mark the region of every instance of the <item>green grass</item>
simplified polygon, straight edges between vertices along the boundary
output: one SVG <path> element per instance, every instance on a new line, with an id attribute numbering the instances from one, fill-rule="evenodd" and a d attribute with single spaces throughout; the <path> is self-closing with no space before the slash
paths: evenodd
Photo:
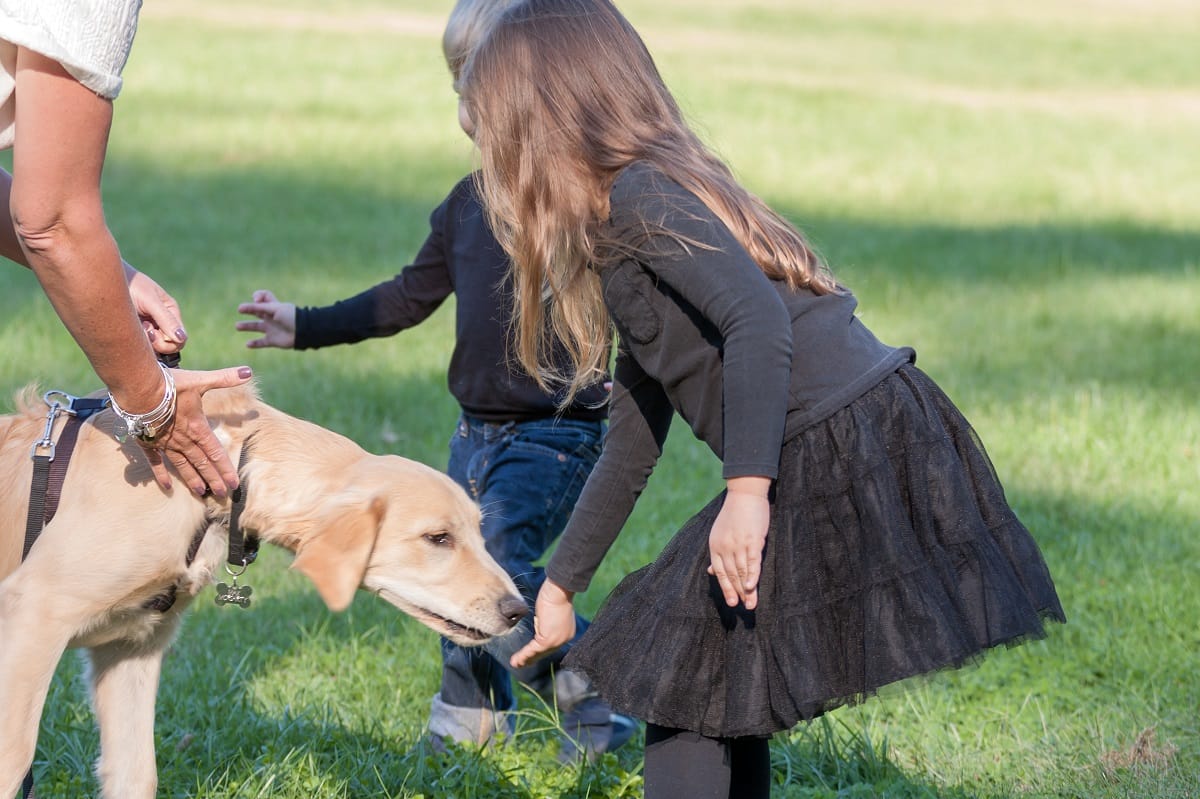
<path id="1" fill-rule="evenodd" d="M 1071 621 L 1041 642 L 993 654 L 977 667 L 925 679 L 776 738 L 772 745 L 780 798 L 1181 798 L 1200 795 L 1200 412 L 1200 157 L 1200 18 L 1181 0 L 1031 2 L 731 0 L 631 0 L 625 3 L 689 116 L 750 187 L 803 226 L 860 298 L 862 318 L 887 342 L 912 345 L 985 439 L 1013 504 L 1041 543 Z M 455 407 L 444 386 L 453 315 L 446 307 L 425 325 L 395 338 L 315 353 L 247 352 L 234 328 L 236 303 L 263 286 L 304 305 L 332 302 L 394 274 L 421 244 L 429 211 L 473 162 L 440 56 L 438 34 L 450 1 L 163 0 L 146 5 L 115 121 L 105 179 L 108 220 L 126 254 L 179 298 L 192 336 L 185 362 L 197 369 L 250 363 L 271 403 L 353 437 L 372 452 L 394 451 L 442 467 Z M 257 601 L 249 611 L 216 607 L 203 596 L 166 660 L 158 712 L 160 795 L 175 797 L 620 797 L 641 795 L 639 742 L 589 768 L 556 766 L 553 710 L 528 701 L 511 745 L 436 759 L 416 747 L 439 671 L 436 635 L 366 595 L 335 617 L 274 550 L 250 574 Z M 719 482 L 715 459 L 680 428 L 627 529 L 580 604 L 591 612 L 624 572 L 645 563 Z M 0 268 L 0 397 L 31 381 L 81 394 L 97 384 L 27 272 Z M 64 658 L 47 707 L 37 762 L 41 797 L 93 795 L 96 740 L 75 658 Z M 1139 736 L 1152 728 L 1155 738 L 1128 758 Z"/>

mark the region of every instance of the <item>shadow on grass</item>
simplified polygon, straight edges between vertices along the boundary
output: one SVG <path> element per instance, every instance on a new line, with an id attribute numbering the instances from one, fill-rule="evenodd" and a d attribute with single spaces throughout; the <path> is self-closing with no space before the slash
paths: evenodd
<path id="1" fill-rule="evenodd" d="M 332 616 L 303 578 L 283 571 L 287 554 L 269 548 L 247 582 L 263 587 L 249 611 L 210 607 L 211 591 L 201 593 L 165 663 L 157 716 L 158 759 L 164 795 L 247 797 L 261 795 L 401 796 L 528 797 L 545 795 L 611 797 L 638 795 L 612 786 L 630 786 L 641 752 L 632 746 L 596 767 L 554 776 L 553 746 L 539 755 L 537 739 L 519 741 L 518 753 L 479 753 L 460 749 L 441 759 L 415 748 L 424 716 L 413 717 L 412 705 L 424 705 L 437 683 L 436 637 L 382 602 L 362 595 L 347 613 Z M 1078 540 L 1043 541 L 1065 567 L 1057 574 L 1071 623 L 1051 631 L 1050 647 L 1027 657 L 1005 657 L 1001 684 L 952 678 L 954 695 L 965 704 L 1019 703 L 1024 695 L 1037 695 L 1048 718 L 1066 719 L 1096 697 L 1127 697 L 1143 684 L 1155 684 L 1159 702 L 1128 721 L 1130 734 L 1150 723 L 1161 723 L 1163 737 L 1175 741 L 1191 727 L 1192 689 L 1187 680 L 1165 678 L 1195 662 L 1184 618 L 1176 634 L 1140 641 L 1135 628 L 1113 628 L 1109 620 L 1116 606 L 1124 616 L 1141 617 L 1155 613 L 1162 572 L 1135 572 L 1097 593 L 1092 584 L 1125 561 L 1110 548 L 1127 541 L 1131 563 L 1146 546 L 1132 531 L 1161 529 L 1172 519 L 1126 501 L 1113 508 L 1096 508 L 1085 499 L 1030 495 L 1025 519 L 1032 529 L 1065 512 L 1070 518 L 1050 523 Z M 1044 795 L 1032 792 L 939 784 L 904 769 L 891 759 L 886 741 L 873 738 L 870 731 L 840 727 L 828 717 L 772 741 L 778 796 L 793 799 L 957 799 Z M 70 797 L 94 793 L 95 735 L 72 657 L 52 690 L 39 756 L 40 795 Z M 1094 783 L 1097 797 L 1134 795 L 1117 788 L 1157 779 L 1152 775 L 1103 776 L 1097 763 L 1057 764 L 1071 773 L 1060 796 Z M 529 791 L 530 781 L 560 779 L 553 793 Z M 1169 776 L 1162 779 L 1170 797 L 1181 782 Z M 1146 651 L 1163 674 L 1147 673 Z M 1193 763 L 1195 750 L 1180 755 Z"/>
<path id="2" fill-rule="evenodd" d="M 941 343 L 963 339 L 963 326 L 982 331 L 976 341 L 1003 337 L 1006 325 L 1047 346 L 1037 357 L 999 347 L 952 357 L 947 369 L 989 373 L 988 392 L 1017 397 L 1029 383 L 1060 388 L 1090 381 L 1132 388 L 1149 387 L 1181 398 L 1196 390 L 1200 372 L 1200 350 L 1177 345 L 1200 334 L 1200 322 L 1151 315 L 1110 319 L 1086 308 L 1051 307 L 1027 311 L 1019 298 L 1044 296 L 1049 291 L 1149 276 L 1195 281 L 1200 265 L 1200 234 L 1115 222 L 964 226 L 825 216 L 794 208 L 782 208 L 817 240 L 835 268 L 866 301 L 862 310 L 870 320 L 883 313 L 902 316 L 909 302 Z M 179 299 L 190 325 L 205 332 L 192 346 L 205 362 L 244 358 L 244 335 L 232 334 L 233 306 L 257 288 L 270 287 L 302 304 L 332 302 L 390 277 L 413 257 L 426 235 L 429 212 L 459 177 L 450 165 L 422 164 L 421 196 L 381 188 L 376 181 L 358 187 L 336 173 L 301 174 L 255 169 L 163 173 L 129 161 L 110 164 L 105 177 L 109 219 L 127 257 L 152 275 Z M 13 267 L 0 271 L 0 318 L 14 320 L 34 300 L 45 302 L 28 272 Z M 1017 292 L 1004 307 L 1009 318 L 989 318 L 990 308 L 936 307 L 939 291 L 948 291 L 947 302 L 963 302 L 959 289 L 985 292 L 971 299 L 987 305 L 987 292 Z M 922 347 L 877 329 L 883 340 Z M 5 381 L 24 382 L 19 377 L 1 375 Z"/>
<path id="3" fill-rule="evenodd" d="M 619 762 L 611 756 L 591 767 L 559 767 L 553 758 L 558 746 L 545 722 L 503 750 L 485 751 L 460 746 L 438 755 L 419 741 L 420 728 L 396 721 L 390 703 L 370 697 L 347 697 L 338 682 L 352 682 L 360 665 L 353 653 L 377 624 L 395 631 L 395 610 L 359 597 L 360 612 L 330 616 L 315 595 L 277 588 L 243 613 L 191 611 L 180 637 L 166 657 L 157 708 L 156 742 L 160 792 L 168 796 L 254 797 L 263 795 L 384 798 L 421 796 L 523 799 L 552 795 L 568 798 L 634 796 L 608 789 L 631 782 L 632 755 Z M 96 795 L 97 785 L 91 770 L 98 754 L 98 740 L 80 681 L 80 661 L 69 656 L 60 666 L 48 703 L 35 769 L 39 796 L 48 799 Z M 294 691 L 294 700 L 278 705 L 268 693 Z M 296 655 L 313 675 L 297 674 Z M 315 692 L 309 683 L 323 682 L 329 693 Z M 429 650 L 437 651 L 436 637 L 427 634 Z M 197 601 L 212 601 L 208 590 Z"/>
<path id="4" fill-rule="evenodd" d="M 775 795 L 789 799 L 869 799 L 873 797 L 892 799 L 970 799 L 974 794 L 953 787 L 948 788 L 908 774 L 890 758 L 887 742 L 873 739 L 868 729 L 854 729 L 824 716 L 809 724 L 799 726 L 789 734 L 776 736 L 772 744 L 772 762 L 777 788 Z"/>
<path id="5" fill-rule="evenodd" d="M 106 175 L 111 216 L 126 255 L 178 296 L 193 324 L 232 328 L 232 304 L 260 286 L 300 286 L 318 280 L 343 293 L 306 300 L 324 303 L 384 280 L 409 261 L 425 235 L 428 213 L 455 179 L 421 197 L 396 196 L 322 180 L 248 170 L 200 175 L 164 174 L 124 165 Z M 298 590 L 263 599 L 233 624 L 214 614 L 192 614 L 168 663 L 159 709 L 160 767 L 172 794 L 218 780 L 232 797 L 258 773 L 277 780 L 288 779 L 273 763 L 312 779 L 347 786 L 346 795 L 370 795 L 445 776 L 443 766 L 429 767 L 420 755 L 401 749 L 413 743 L 383 729 L 360 731 L 340 722 L 334 708 L 312 718 L 293 707 L 279 714 L 263 713 L 247 696 L 248 685 L 273 676 L 282 661 L 310 646 L 300 623 L 326 613 L 315 595 Z M 1195 280 L 1200 235 L 1119 224 L 1042 225 L 966 228 L 796 215 L 855 287 L 903 283 L 905 292 L 936 294 L 939 286 L 1034 290 L 1051 282 L 1087 284 L 1142 275 Z M 402 373 L 387 368 L 387 345 L 371 343 L 380 349 L 379 368 L 367 375 L 339 366 L 337 352 L 277 361 L 263 378 L 265 396 L 284 410 L 349 435 L 374 452 L 393 451 L 441 466 L 454 413 L 441 369 Z M 985 363 L 990 388 L 1012 397 L 1040 386 L 1040 376 L 1053 373 L 1066 391 L 1097 381 L 1127 385 L 1177 398 L 1194 398 L 1200 350 L 1188 349 L 1182 362 L 1176 340 L 1196 338 L 1194 326 L 1150 318 L 1117 320 L 1081 315 L 1047 321 L 1047 339 L 1090 338 L 1101 344 L 1078 357 L 1056 358 L 1053 350 Z M 878 743 L 866 739 L 829 749 L 826 741 L 800 737 L 776 746 L 776 767 L 788 779 L 787 796 L 866 796 L 870 780 L 882 780 L 896 789 L 885 796 L 967 796 L 933 787 L 896 769 Z M 1027 516 L 1035 535 L 1064 562 L 1091 555 L 1072 550 L 1084 533 L 1099 540 L 1093 554 L 1110 562 L 1123 537 L 1133 548 L 1138 530 L 1158 530 L 1177 522 L 1126 503 L 1105 511 L 1088 498 L 1029 495 L 1030 509 L 1075 541 L 1048 542 Z M 75 685 L 55 685 L 47 716 L 46 796 L 85 796 L 95 752 L 90 723 Z M 45 302 L 35 281 L 26 271 L 10 266 L 0 279 L 0 331 L 33 301 Z M 1109 661 L 1106 670 L 1057 687 L 1065 706 L 1077 690 L 1113 682 L 1113 666 L 1133 680 L 1138 666 Z M 483 785 L 506 779 L 486 757 L 476 765 L 450 764 Z M 324 628 L 337 642 L 353 643 L 360 633 L 352 617 L 337 617 Z M 232 333 L 226 346 L 194 342 L 228 360 L 245 352 Z M 1186 685 L 1161 698 L 1161 707 L 1194 707 Z M 397 441 L 383 436 L 379 421 L 393 413 Z M 939 371 L 973 370 L 978 364 L 950 359 Z M 20 385 L 35 375 L 3 374 L 1 380 Z M 846 780 L 860 794 L 827 792 Z M 385 718 L 391 709 L 380 705 L 372 711 Z M 437 642 L 424 640 L 432 658 Z"/>

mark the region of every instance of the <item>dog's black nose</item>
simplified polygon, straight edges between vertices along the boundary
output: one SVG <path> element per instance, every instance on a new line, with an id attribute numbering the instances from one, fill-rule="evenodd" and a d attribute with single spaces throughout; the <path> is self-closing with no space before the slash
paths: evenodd
<path id="1" fill-rule="evenodd" d="M 514 596 L 507 596 L 499 602 L 499 613 L 507 620 L 510 627 L 514 626 L 529 614 L 529 609 L 525 601 L 518 597 Z"/>

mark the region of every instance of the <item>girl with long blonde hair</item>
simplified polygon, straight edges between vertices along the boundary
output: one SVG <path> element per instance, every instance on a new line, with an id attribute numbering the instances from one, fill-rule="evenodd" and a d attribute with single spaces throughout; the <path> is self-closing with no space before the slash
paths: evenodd
<path id="1" fill-rule="evenodd" d="M 655 561 L 624 579 L 564 663 L 588 675 L 613 708 L 646 720 L 646 797 L 767 797 L 770 783 L 768 736 L 909 676 L 962 664 L 990 647 L 1043 635 L 1044 619 L 1064 619 L 1054 586 L 1035 542 L 1008 506 L 991 464 L 969 425 L 937 385 L 913 365 L 914 352 L 881 343 L 855 316 L 856 300 L 830 273 L 796 229 L 745 189 L 689 129 L 638 34 L 608 0 L 523 0 L 507 10 L 465 65 L 462 85 L 481 155 L 481 193 L 498 239 L 512 258 L 517 354 L 533 375 L 571 396 L 598 379 L 614 329 L 619 340 L 605 447 L 551 560 L 536 604 L 537 635 L 512 661 L 520 666 L 573 635 L 572 595 L 586 589 L 653 470 L 676 412 L 720 459 L 727 488 L 685 524 Z M 549 366 L 548 341 L 563 341 L 572 364 L 565 370 Z"/>

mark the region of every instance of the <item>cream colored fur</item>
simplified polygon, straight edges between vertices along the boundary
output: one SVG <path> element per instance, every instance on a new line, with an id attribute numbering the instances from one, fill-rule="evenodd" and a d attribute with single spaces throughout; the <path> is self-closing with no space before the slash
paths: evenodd
<path id="1" fill-rule="evenodd" d="M 230 502 L 194 496 L 178 480 L 172 492 L 157 487 L 139 446 L 113 440 L 111 411 L 93 416 L 80 431 L 57 513 L 22 564 L 20 559 L 32 472 L 31 449 L 44 430 L 47 407 L 34 392 L 26 392 L 17 414 L 0 417 L 0 799 L 13 798 L 34 755 L 38 722 L 55 667 L 67 647 L 89 649 L 92 700 L 100 732 L 101 756 L 96 770 L 106 799 L 151 799 L 157 786 L 153 733 L 154 710 L 162 655 L 191 599 L 225 570 Z M 270 407 L 249 387 L 209 392 L 205 410 L 235 463 L 247 441 L 250 455 L 241 475 L 248 489 L 241 524 L 265 541 L 296 552 L 292 567 L 307 575 L 331 610 L 344 610 L 361 586 L 451 639 L 470 646 L 509 631 L 527 610 L 510 579 L 484 550 L 478 506 L 452 480 L 434 469 L 402 457 L 371 455 L 346 438 Z M 176 604 L 164 614 L 141 607 L 172 585 L 178 586 Z M 192 565 L 185 564 L 188 547 L 199 528 L 208 528 Z"/>

